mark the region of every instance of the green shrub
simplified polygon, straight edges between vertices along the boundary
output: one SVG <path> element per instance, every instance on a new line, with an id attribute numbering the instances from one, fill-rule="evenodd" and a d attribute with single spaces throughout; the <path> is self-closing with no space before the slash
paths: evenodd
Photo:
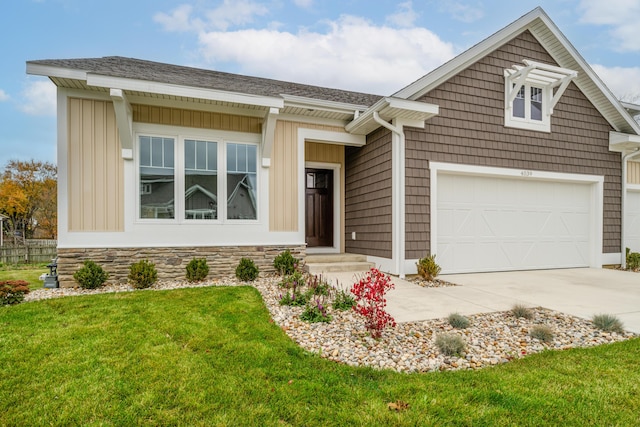
<path id="1" fill-rule="evenodd" d="M 537 339 L 542 342 L 548 343 L 552 341 L 554 335 L 552 330 L 549 326 L 545 325 L 535 325 L 530 329 L 529 334 L 533 338 Z"/>
<path id="2" fill-rule="evenodd" d="M 528 319 L 528 320 L 532 319 L 534 315 L 532 310 L 526 306 L 521 304 L 515 304 L 511 310 L 512 313 L 515 317 L 520 318 Z"/>
<path id="3" fill-rule="evenodd" d="M 295 290 L 291 290 L 282 295 L 279 302 L 280 305 L 295 306 L 304 306 L 308 300 L 308 296 L 305 294 Z"/>
<path id="4" fill-rule="evenodd" d="M 299 262 L 299 260 L 293 257 L 289 249 L 288 249 L 276 256 L 274 260 L 273 265 L 276 271 L 281 275 L 288 275 L 293 274 Z"/>
<path id="5" fill-rule="evenodd" d="M 419 275 L 426 280 L 433 281 L 437 277 L 441 270 L 441 268 L 435 261 L 436 256 L 437 255 L 433 254 L 420 259 L 416 264 Z"/>
<path id="6" fill-rule="evenodd" d="M 630 251 L 630 248 L 626 248 L 626 268 L 629 270 L 636 271 L 640 269 L 640 253 Z"/>
<path id="7" fill-rule="evenodd" d="M 350 310 L 355 306 L 356 302 L 354 296 L 348 292 L 343 289 L 339 288 L 334 288 L 334 300 L 332 305 L 334 309 L 342 311 Z"/>
<path id="8" fill-rule="evenodd" d="M 332 317 L 327 313 L 327 309 L 326 304 L 323 297 L 317 297 L 310 301 L 306 306 L 305 310 L 300 316 L 301 320 L 313 323 L 323 322 L 327 323 L 331 321 Z"/>
<path id="9" fill-rule="evenodd" d="M 157 281 L 157 272 L 154 263 L 152 263 L 147 260 L 142 260 L 138 262 L 130 265 L 128 278 L 134 287 L 138 289 L 149 288 Z"/>
<path id="10" fill-rule="evenodd" d="M 623 324 L 616 316 L 608 314 L 598 314 L 593 316 L 592 320 L 595 327 L 601 330 L 606 332 L 610 332 L 623 333 L 624 329 Z"/>
<path id="11" fill-rule="evenodd" d="M 282 287 L 288 289 L 297 289 L 303 287 L 306 283 L 307 279 L 306 274 L 297 269 L 290 274 L 286 275 L 283 279 L 278 285 Z"/>
<path id="12" fill-rule="evenodd" d="M 12 305 L 17 304 L 23 301 L 27 293 L 29 293 L 29 285 L 27 281 L 21 280 L 9 280 L 7 281 L 0 281 L 0 305 Z"/>
<path id="13" fill-rule="evenodd" d="M 240 262 L 236 269 L 235 273 L 237 278 L 241 280 L 246 282 L 255 280 L 258 276 L 259 272 L 258 268 L 252 260 L 247 258 L 241 258 Z"/>
<path id="14" fill-rule="evenodd" d="M 307 283 L 308 288 L 311 295 L 319 295 L 328 296 L 331 291 L 331 285 L 323 279 L 322 275 L 315 275 L 310 277 Z"/>
<path id="15" fill-rule="evenodd" d="M 87 289 L 95 289 L 103 286 L 108 278 L 108 274 L 101 266 L 90 260 L 85 260 L 82 267 L 74 273 L 73 277 L 80 287 Z"/>
<path id="16" fill-rule="evenodd" d="M 457 329 L 465 329 L 469 327 L 470 323 L 469 319 L 462 315 L 458 313 L 453 313 L 448 316 L 448 321 L 451 326 Z"/>
<path id="17" fill-rule="evenodd" d="M 466 347 L 466 343 L 462 337 L 456 334 L 448 333 L 439 334 L 436 338 L 435 343 L 441 353 L 447 356 L 460 356 L 464 351 Z"/>
<path id="18" fill-rule="evenodd" d="M 195 258 L 190 261 L 186 267 L 186 279 L 190 282 L 196 282 L 201 281 L 205 279 L 209 272 L 209 268 L 207 262 L 205 258 Z"/>

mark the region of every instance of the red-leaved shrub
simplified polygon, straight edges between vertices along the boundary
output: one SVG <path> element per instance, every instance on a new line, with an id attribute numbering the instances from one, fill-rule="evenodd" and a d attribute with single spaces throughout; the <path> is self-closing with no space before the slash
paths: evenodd
<path id="1" fill-rule="evenodd" d="M 366 323 L 366 327 L 374 338 L 381 338 L 382 330 L 387 326 L 395 326 L 396 322 L 390 314 L 385 311 L 386 303 L 385 295 L 387 291 L 394 288 L 394 286 L 389 276 L 375 268 L 371 268 L 360 281 L 354 284 L 350 292 L 354 294 L 356 300 L 356 304 L 353 308 L 356 312 L 365 317 Z"/>
<path id="2" fill-rule="evenodd" d="M 28 282 L 21 280 L 11 280 L 7 281 L 0 281 L 0 305 L 10 305 L 17 304 L 23 301 L 25 294 L 29 293 Z"/>

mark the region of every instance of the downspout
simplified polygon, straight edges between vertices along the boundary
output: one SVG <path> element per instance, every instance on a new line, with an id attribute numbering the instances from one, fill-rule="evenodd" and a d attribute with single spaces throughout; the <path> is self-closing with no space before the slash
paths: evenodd
<path id="1" fill-rule="evenodd" d="M 392 179 L 392 236 L 396 236 L 395 243 L 392 247 L 392 258 L 394 258 L 395 269 L 401 279 L 405 278 L 404 268 L 405 248 L 405 148 L 405 137 L 402 125 L 398 126 L 394 126 L 380 118 L 378 112 L 374 110 L 373 115 L 374 121 L 392 132 L 398 137 L 397 149 L 399 155 L 394 157 L 392 149 L 392 177 L 395 168 L 397 178 L 394 183 Z M 393 217 L 398 217 L 394 225 Z M 393 203 L 395 198 L 396 203 Z M 393 256 L 395 252 L 396 256 Z"/>
<path id="2" fill-rule="evenodd" d="M 625 222 L 626 212 L 627 184 L 627 165 L 629 160 L 638 155 L 640 155 L 640 148 L 637 148 L 633 151 L 623 156 L 622 161 L 622 186 L 621 209 L 621 265 L 622 269 L 626 269 L 626 220 Z"/>

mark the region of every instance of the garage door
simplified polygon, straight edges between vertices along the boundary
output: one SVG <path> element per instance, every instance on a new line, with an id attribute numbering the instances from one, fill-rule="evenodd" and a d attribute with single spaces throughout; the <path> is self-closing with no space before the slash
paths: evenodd
<path id="1" fill-rule="evenodd" d="M 634 252 L 640 252 L 640 189 L 636 190 L 630 190 L 627 194 L 626 207 L 627 215 L 625 219 L 626 239 L 625 244 Z"/>
<path id="2" fill-rule="evenodd" d="M 436 256 L 444 272 L 453 273 L 579 267 L 589 266 L 593 238 L 592 185 L 588 183 L 545 181 L 507 177 L 490 177 L 439 173 L 437 183 Z"/>

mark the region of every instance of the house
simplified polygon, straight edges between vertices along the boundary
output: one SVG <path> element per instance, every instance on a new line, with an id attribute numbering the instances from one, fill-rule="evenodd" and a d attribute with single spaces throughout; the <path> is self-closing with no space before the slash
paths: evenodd
<path id="1" fill-rule="evenodd" d="M 231 274 L 241 256 L 251 257 L 263 270 L 268 269 L 274 256 L 287 247 L 299 258 L 312 253 L 360 253 L 389 273 L 401 275 L 415 273 L 417 259 L 434 252 L 444 273 L 601 266 L 624 263 L 624 246 L 640 249 L 638 197 L 640 185 L 639 126 L 541 8 L 537 8 L 391 96 L 379 96 L 119 57 L 28 61 L 27 73 L 49 77 L 58 87 L 59 244 L 58 263 L 62 286 L 73 284 L 71 276 L 85 258 L 102 263 L 114 279 L 125 279 L 128 265 L 137 258 L 155 261 L 161 278 L 183 278 L 185 264 L 194 256 L 206 256 L 213 274 Z"/>

